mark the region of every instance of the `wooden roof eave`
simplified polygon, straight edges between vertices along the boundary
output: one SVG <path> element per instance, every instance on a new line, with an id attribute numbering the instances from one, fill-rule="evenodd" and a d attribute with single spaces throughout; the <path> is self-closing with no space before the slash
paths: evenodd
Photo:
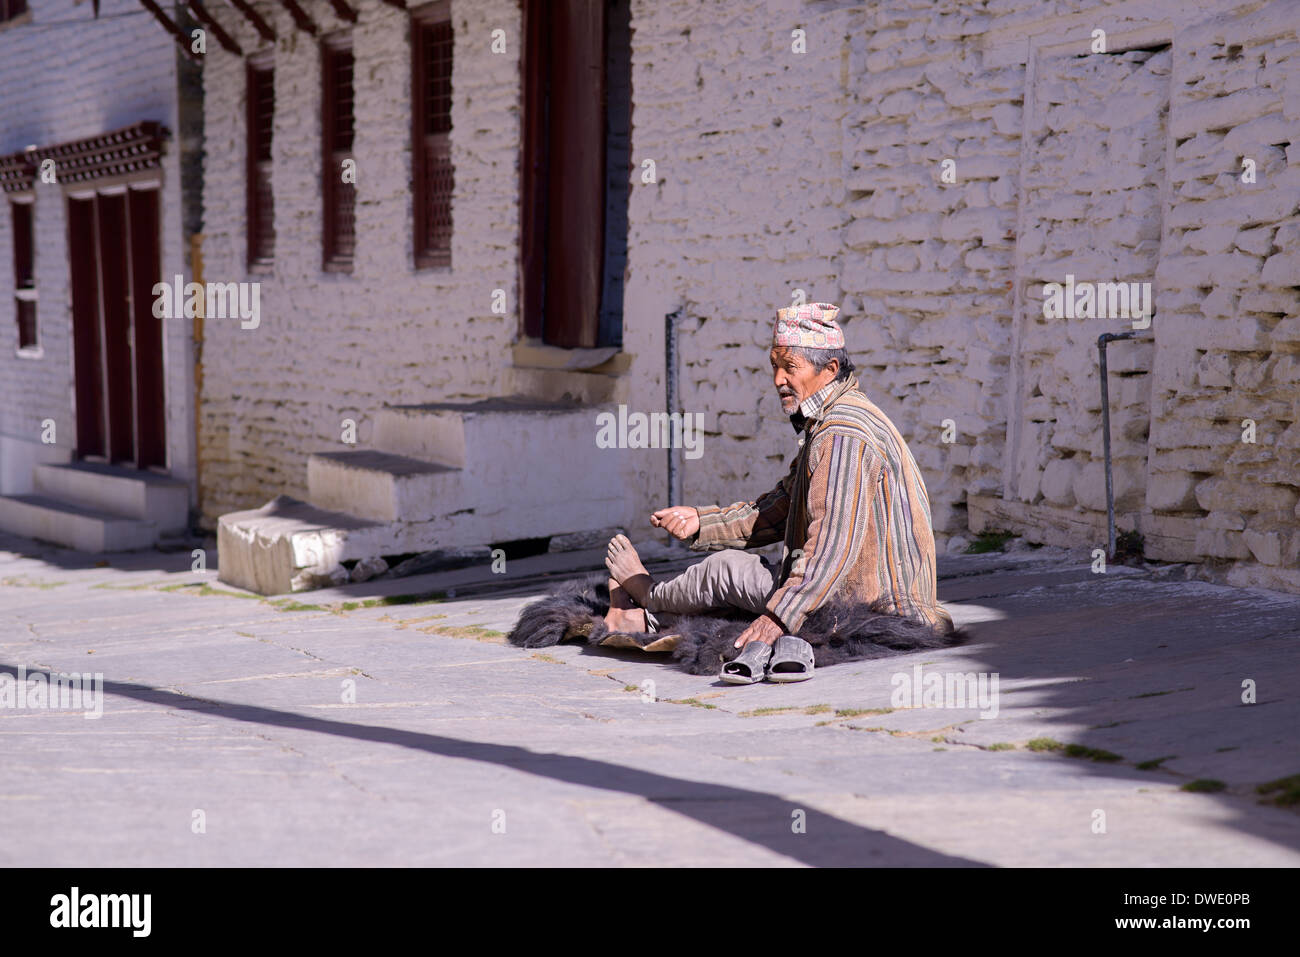
<path id="1" fill-rule="evenodd" d="M 140 0 L 142 5 L 173 36 L 185 56 L 195 63 L 199 62 L 199 57 L 191 50 L 191 40 L 174 21 L 170 19 L 154 0 Z"/>
<path id="2" fill-rule="evenodd" d="M 107 178 L 138 176 L 159 168 L 164 150 L 164 143 L 171 136 L 166 127 L 155 121 L 143 121 L 133 125 L 83 139 L 38 147 L 25 152 L 33 171 L 45 160 L 50 159 L 56 163 L 58 182 L 66 186 L 97 181 Z"/>
<path id="3" fill-rule="evenodd" d="M 242 56 L 242 50 L 233 38 L 226 32 L 209 12 L 200 0 L 186 0 L 186 5 L 194 16 L 203 26 L 211 31 L 224 50 L 237 56 Z"/>
<path id="4" fill-rule="evenodd" d="M 314 37 L 318 35 L 318 29 L 316 25 L 295 0 L 277 0 L 280 4 L 290 15 L 294 22 L 296 27 Z"/>
<path id="5" fill-rule="evenodd" d="M 5 193 L 25 193 L 33 190 L 37 169 L 32 160 L 32 151 L 28 150 L 0 156 L 0 189 Z"/>
<path id="6" fill-rule="evenodd" d="M 275 42 L 276 36 L 273 27 L 245 0 L 226 0 L 230 5 L 247 19 L 265 42 Z"/>

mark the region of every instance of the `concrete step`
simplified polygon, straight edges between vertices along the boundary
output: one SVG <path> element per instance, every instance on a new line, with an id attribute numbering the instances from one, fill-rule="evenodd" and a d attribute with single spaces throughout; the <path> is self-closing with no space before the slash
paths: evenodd
<path id="1" fill-rule="evenodd" d="M 68 464 L 38 464 L 34 471 L 34 489 L 36 493 L 107 513 L 154 523 L 160 532 L 171 533 L 182 531 L 189 526 L 189 487 L 185 482 L 146 471 L 88 462 L 76 462 Z"/>
<path id="2" fill-rule="evenodd" d="M 454 500 L 461 485 L 461 477 L 458 469 L 406 456 L 371 450 L 314 453 L 308 459 L 308 499 L 312 505 L 321 509 L 344 512 L 368 520 L 380 522 L 405 521 L 409 522 L 426 521 L 444 513 L 448 502 Z"/>
<path id="3" fill-rule="evenodd" d="M 112 552 L 137 550 L 153 547 L 159 532 L 155 523 L 118 515 L 38 494 L 0 496 L 0 529 L 25 537 L 51 542 L 85 552 Z"/>
<path id="4" fill-rule="evenodd" d="M 374 441 L 384 451 L 462 469 L 462 479 L 436 506 L 433 515 L 450 520 L 449 539 L 439 544 L 449 547 L 587 531 L 621 524 L 624 516 L 624 477 L 629 455 L 641 457 L 634 461 L 661 463 L 664 452 L 653 450 L 600 449 L 596 444 L 598 408 L 507 397 L 468 403 L 438 403 L 388 407 L 377 413 Z M 461 525 L 467 530 L 464 539 L 458 534 Z"/>
<path id="5" fill-rule="evenodd" d="M 373 444 L 380 450 L 458 468 L 466 468 L 471 443 L 507 435 L 517 436 L 521 429 L 533 428 L 557 416 L 580 416 L 586 421 L 594 421 L 594 410 L 567 403 L 544 402 L 513 396 L 469 402 L 444 402 L 384 407 L 376 415 Z"/>
<path id="6" fill-rule="evenodd" d="M 596 446 L 598 408 L 506 397 L 477 402 L 388 407 L 377 412 L 374 439 L 378 449 L 320 452 L 307 459 L 308 503 L 281 497 L 263 508 L 221 517 L 219 537 L 221 580 L 266 594 L 323 586 L 322 577 L 338 573 L 340 561 L 591 532 L 621 525 L 625 517 L 625 478 L 634 463 L 662 463 L 662 450 L 601 449 Z"/>
<path id="7" fill-rule="evenodd" d="M 319 587 L 323 579 L 343 561 L 399 553 L 404 550 L 390 525 L 372 522 L 347 514 L 323 509 L 287 496 L 280 496 L 261 508 L 221 515 L 218 526 L 219 581 L 266 595 L 280 594 Z"/>

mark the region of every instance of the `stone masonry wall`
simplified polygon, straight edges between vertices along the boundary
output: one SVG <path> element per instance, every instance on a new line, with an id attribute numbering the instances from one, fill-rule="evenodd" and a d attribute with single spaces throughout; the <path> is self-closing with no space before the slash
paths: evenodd
<path id="1" fill-rule="evenodd" d="M 1157 328 L 1156 378 L 1152 398 L 1150 528 L 1177 538 L 1171 557 L 1197 557 L 1214 564 L 1232 562 L 1225 575 L 1231 583 L 1300 590 L 1300 239 L 1300 7 L 1271 2 L 1249 15 L 1208 19 L 1175 36 L 1171 131 L 1174 145 L 1169 187 L 1176 196 L 1166 213 L 1168 229 L 1158 278 L 1163 321 Z M 1246 159 L 1255 163 L 1255 183 L 1242 183 Z"/>
<path id="2" fill-rule="evenodd" d="M 665 313 L 681 306 L 679 408 L 706 414 L 702 457 L 682 463 L 684 502 L 698 503 L 752 498 L 775 485 L 794 449 L 794 438 L 773 394 L 768 357 L 774 309 L 802 288 L 808 301 L 839 301 L 842 293 L 839 262 L 845 221 L 840 124 L 848 108 L 843 86 L 849 63 L 847 9 L 793 5 L 775 16 L 766 2 L 633 2 L 633 161 L 637 173 L 631 195 L 625 348 L 639 358 L 630 375 L 629 402 L 638 410 L 663 407 L 662 361 Z M 648 482 L 649 505 L 667 504 L 664 481 L 657 472 Z M 807 54 L 791 54 L 792 29 L 806 31 Z M 641 183 L 640 165 L 655 160 L 657 183 Z M 643 516 L 638 516 L 633 535 L 646 533 Z"/>
<path id="3" fill-rule="evenodd" d="M 708 502 L 750 498 L 775 484 L 795 446 L 773 393 L 767 356 L 774 310 L 801 289 L 808 299 L 840 302 L 849 346 L 867 394 L 900 426 L 927 478 L 939 536 L 965 529 L 965 490 L 993 491 L 1001 487 L 1015 215 L 1015 175 L 1024 66 L 986 67 L 970 41 L 991 19 L 969 5 L 920 3 L 852 4 L 756 3 L 635 5 L 634 156 L 659 158 L 661 183 L 633 188 L 629 290 L 673 277 L 676 301 L 684 302 L 682 408 L 705 410 L 712 430 L 703 458 L 685 465 L 685 501 Z M 955 158 L 961 188 L 940 182 L 942 159 Z M 792 30 L 805 30 L 807 53 L 793 52 Z M 635 380 L 630 392 L 654 394 L 658 383 Z M 955 421 L 955 443 L 942 442 L 944 419 Z"/>
<path id="4" fill-rule="evenodd" d="M 30 5 L 32 17 L 0 28 L 0 153 L 13 153 L 33 144 L 43 146 L 96 135 L 146 120 L 159 121 L 174 134 L 162 160 L 161 223 L 162 275 L 182 272 L 184 259 L 176 133 L 175 44 L 151 16 L 132 0 L 103 0 L 100 20 L 93 19 L 89 4 L 63 0 Z M 64 187 L 38 181 L 35 186 L 34 227 L 39 357 L 18 356 L 14 314 L 12 228 L 7 200 L 0 212 L 0 494 L 22 493 L 31 489 L 31 465 L 37 461 L 67 461 L 75 447 L 71 305 Z M 174 476 L 193 480 L 193 384 L 188 323 L 176 322 L 165 325 L 163 358 L 167 401 L 168 461 Z M 56 444 L 41 445 L 41 422 L 54 419 Z"/>
<path id="5" fill-rule="evenodd" d="M 1020 334 L 1012 354 L 1021 367 L 1017 393 L 1011 397 L 1021 429 L 1011 491 L 1018 501 L 1106 511 L 1099 373 L 1096 344 L 1099 333 L 1133 331 L 1136 324 L 1122 316 L 1045 317 L 1041 284 L 1066 284 L 1069 275 L 1081 282 L 1139 284 L 1152 282 L 1159 260 L 1171 55 L 1167 48 L 1080 57 L 1067 54 L 1040 61 L 1034 92 L 1034 124 L 1027 137 L 1025 183 L 1020 197 L 1024 227 L 1019 239 L 1021 289 Z M 1148 329 L 1143 340 L 1117 343 L 1109 349 L 1113 471 L 1116 509 L 1127 513 L 1142 509 L 1146 484 L 1152 343 Z"/>
<path id="6" fill-rule="evenodd" d="M 821 0 L 632 0 L 632 158 L 623 342 L 630 364 L 611 389 L 591 390 L 645 412 L 663 408 L 665 315 L 680 308 L 679 409 L 706 414 L 704 456 L 681 462 L 685 502 L 730 502 L 773 486 L 795 448 L 772 391 L 767 355 L 773 311 L 796 296 L 838 302 L 864 387 L 906 436 L 928 482 L 939 541 L 994 522 L 1041 541 L 1094 547 L 1105 542 L 1096 335 L 1130 328 L 1116 319 L 1045 320 L 1043 283 L 1151 281 L 1155 314 L 1146 341 L 1112 346 L 1112 408 L 1120 528 L 1141 531 L 1154 558 L 1221 562 L 1234 581 L 1297 588 L 1297 312 L 1297 6 L 1291 2 L 1082 2 L 898 0 L 867 4 Z M 418 272 L 410 267 L 409 46 L 403 14 L 378 0 L 363 0 L 355 31 L 359 257 L 351 277 L 320 272 L 318 51 L 275 5 L 258 6 L 276 25 L 276 268 L 266 277 L 244 270 L 243 61 L 217 50 L 205 61 L 207 151 L 205 279 L 264 281 L 261 329 L 208 323 L 201 437 L 205 517 L 304 490 L 307 453 L 338 446 L 341 419 L 357 418 L 364 446 L 371 412 L 384 403 L 498 395 L 530 380 L 512 375 L 510 348 L 518 334 L 519 5 L 505 0 L 454 3 L 453 140 L 456 175 L 453 268 Z M 663 452 L 646 449 L 624 475 L 628 527 L 646 537 L 644 512 L 667 498 Z M 260 45 L 238 18 L 226 17 L 247 51 Z M 507 290 L 508 315 L 490 313 L 492 288 Z M 309 9 L 328 30 L 341 27 L 324 3 Z M 507 53 L 487 53 L 494 28 L 507 31 Z M 1257 183 L 1240 183 L 1242 158 L 1256 161 Z M 1105 54 L 1089 49 L 1096 28 L 1109 34 Z M 1240 441 L 1245 418 L 1256 420 L 1256 442 Z M 641 181 L 644 161 L 654 160 L 655 182 Z"/>
<path id="7" fill-rule="evenodd" d="M 320 45 L 298 30 L 279 4 L 255 5 L 276 28 L 273 166 L 276 242 L 275 264 L 269 274 L 249 274 L 245 249 L 245 61 L 210 44 L 204 67 L 206 133 L 204 279 L 210 281 L 261 281 L 262 320 L 259 329 L 241 329 L 239 321 L 206 322 L 200 449 L 204 521 L 212 525 L 223 512 L 262 504 L 280 492 L 305 498 L 307 454 L 340 448 L 344 418 L 357 421 L 357 447 L 366 447 L 380 405 L 501 395 L 517 326 L 519 89 L 519 8 L 508 0 L 454 3 L 452 159 L 455 167 L 451 269 L 413 269 L 410 132 L 410 45 L 407 14 L 377 0 L 361 0 L 352 31 L 355 57 L 356 259 L 350 276 L 321 269 Z M 220 19 L 248 54 L 266 47 L 248 23 L 224 9 Z M 323 34 L 346 27 L 323 2 L 307 5 Z M 506 290 L 508 315 L 492 314 L 492 291 Z M 507 54 L 491 53 L 491 31 L 507 32 Z"/>
<path id="8" fill-rule="evenodd" d="M 1034 540 L 1096 548 L 1106 540 L 1096 336 L 1132 328 L 1123 319 L 1044 320 L 1043 283 L 1064 280 L 1152 282 L 1154 313 L 1146 342 L 1120 342 L 1110 347 L 1112 424 L 1120 527 L 1144 533 L 1148 555 L 1171 560 L 1231 561 L 1230 581 L 1297 588 L 1297 360 L 1295 354 L 1297 204 L 1296 32 L 1300 10 L 1291 3 L 937 3 L 635 4 L 634 157 L 658 159 L 661 184 L 633 187 L 629 291 L 657 289 L 654 310 L 684 302 L 682 408 L 706 410 L 712 429 L 703 459 L 685 464 L 685 500 L 729 502 L 771 488 L 793 448 L 776 408 L 765 357 L 772 315 L 796 290 L 843 304 L 848 340 L 867 392 L 898 424 L 926 474 L 940 540 L 968 529 L 967 504 L 979 501 L 981 528 L 991 519 Z M 657 378 L 638 364 L 630 395 L 661 395 Z M 807 54 L 791 53 L 790 31 L 807 30 Z M 1257 161 L 1257 184 L 1239 182 L 1246 155 Z M 1107 53 L 1090 50 L 1097 27 L 1109 32 Z M 1258 422 L 1255 443 L 1240 441 L 1247 417 Z M 944 183 L 943 160 L 952 159 L 956 182 Z M 663 320 L 645 309 L 646 329 Z"/>

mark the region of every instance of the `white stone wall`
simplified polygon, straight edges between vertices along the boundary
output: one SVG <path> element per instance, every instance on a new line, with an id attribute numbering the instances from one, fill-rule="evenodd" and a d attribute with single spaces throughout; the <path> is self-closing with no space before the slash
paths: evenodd
<path id="1" fill-rule="evenodd" d="M 353 32 L 355 64 L 356 260 L 350 276 L 321 271 L 320 67 L 318 43 L 297 29 L 280 5 L 255 5 L 275 27 L 275 122 L 273 138 L 276 257 L 270 274 L 250 275 L 245 266 L 245 60 L 210 46 L 204 74 L 207 161 L 205 166 L 204 277 L 207 281 L 261 281 L 261 327 L 244 331 L 237 322 L 206 321 L 200 447 L 205 522 L 236 508 L 260 505 L 280 492 L 305 498 L 307 454 L 340 448 L 343 419 L 356 420 L 358 448 L 370 441 L 375 411 L 383 405 L 502 395 L 517 329 L 519 89 L 519 9 L 511 0 L 453 3 L 454 30 L 452 155 L 454 172 L 452 268 L 414 270 L 412 263 L 409 15 L 377 0 L 363 0 Z M 251 26 L 226 9 L 220 19 L 248 54 L 264 47 Z M 325 2 L 305 5 L 324 33 L 345 27 Z M 505 289 L 508 314 L 492 314 L 492 292 Z M 491 53 L 491 32 L 506 30 L 507 53 Z"/>
<path id="2" fill-rule="evenodd" d="M 1299 8 L 1290 2 L 1140 0 L 1124 3 L 892 0 L 869 4 L 808 0 L 633 0 L 632 186 L 624 311 L 625 376 L 567 376 L 564 387 L 650 412 L 664 402 L 664 315 L 680 307 L 680 409 L 706 414 L 704 456 L 681 462 L 685 502 L 730 502 L 771 488 L 795 447 L 772 392 L 767 354 L 773 312 L 796 294 L 842 304 L 848 342 L 867 392 L 899 425 L 926 475 L 940 541 L 992 516 L 1033 538 L 1094 547 L 1105 540 L 1096 335 L 1130 327 L 1114 320 L 1045 321 L 1041 284 L 1065 279 L 1153 282 L 1153 341 L 1112 346 L 1113 421 L 1121 528 L 1137 528 L 1153 557 L 1231 562 L 1231 580 L 1297 588 L 1298 282 Z M 405 15 L 376 0 L 365 0 L 354 32 L 357 68 L 358 260 L 351 277 L 320 272 L 318 53 L 277 5 L 258 4 L 277 27 L 275 162 L 277 265 L 269 277 L 247 276 L 244 265 L 244 62 L 218 50 L 207 57 L 206 279 L 263 279 L 262 328 L 208 323 L 201 433 L 205 516 L 304 491 L 307 453 L 339 446 L 340 420 L 357 418 L 361 445 L 381 404 L 500 395 L 541 381 L 511 368 L 510 346 L 518 335 L 519 8 L 509 0 L 457 1 L 452 150 L 456 166 L 454 267 L 444 272 L 411 269 L 409 50 Z M 663 452 L 629 455 L 624 522 L 641 538 L 646 511 L 667 498 Z M 222 11 L 247 51 L 260 46 L 251 29 Z M 1257 160 L 1258 184 L 1240 184 L 1240 160 Z M 491 289 L 507 290 L 509 314 L 490 313 Z M 330 30 L 341 26 L 323 2 L 309 11 Z M 1110 53 L 1089 52 L 1095 28 L 1107 30 Z M 487 52 L 496 27 L 509 37 L 505 56 Z M 1257 443 L 1240 442 L 1242 418 L 1257 420 Z M 655 160 L 657 182 L 640 181 L 644 160 Z M 804 30 L 805 54 L 792 51 L 793 31 Z M 955 183 L 942 181 L 944 159 L 954 160 Z"/>
<path id="3" fill-rule="evenodd" d="M 133 0 L 102 0 L 100 20 L 93 19 L 90 4 L 71 0 L 52 0 L 31 5 L 31 22 L 16 22 L 0 30 L 0 154 L 92 136 L 147 120 L 160 121 L 172 134 L 161 168 L 161 251 L 163 276 L 184 271 L 176 110 L 176 46 L 155 20 Z M 33 462 L 68 460 L 75 446 L 72 333 L 64 187 L 37 181 L 34 213 L 39 358 L 17 357 L 17 329 L 13 313 L 13 259 L 10 212 L 6 201 L 0 220 L 0 495 L 29 491 Z M 165 324 L 163 357 L 167 401 L 168 463 L 174 476 L 193 481 L 193 385 L 189 327 L 184 321 Z M 41 422 L 47 418 L 56 422 L 56 445 L 41 445 Z"/>
<path id="4" fill-rule="evenodd" d="M 1165 319 L 1157 337 L 1148 507 L 1158 511 L 1148 524 L 1186 543 L 1179 551 L 1212 560 L 1232 560 L 1228 581 L 1300 590 L 1300 214 L 1300 6 L 1273 2 L 1248 15 L 1190 24 L 1176 42 L 1170 127 L 1174 141 L 1170 180 L 1178 199 L 1166 212 L 1167 230 L 1159 277 Z M 1256 183 L 1241 182 L 1244 158 L 1256 162 Z M 1255 424 L 1255 443 L 1242 441 L 1247 418 Z"/>
<path id="5" fill-rule="evenodd" d="M 1041 58 L 1034 83 L 1032 120 L 1025 150 L 1025 186 L 1020 195 L 1022 233 L 1019 237 L 1020 325 L 1011 350 L 1020 374 L 1011 409 L 1022 430 L 1009 471 L 1012 496 L 1021 502 L 1106 510 L 1099 374 L 1096 344 L 1099 333 L 1135 332 L 1135 322 L 1118 317 L 1045 318 L 1042 284 L 1078 282 L 1135 284 L 1153 283 L 1160 253 L 1161 221 L 1172 53 L 1168 49 L 1079 57 L 1068 52 Z M 1152 341 L 1117 342 L 1108 351 L 1115 508 L 1124 513 L 1142 509 L 1145 497 Z"/>
<path id="6" fill-rule="evenodd" d="M 844 42 L 852 18 L 849 10 L 792 4 L 774 14 L 768 2 L 693 3 L 633 1 L 633 164 L 637 173 L 631 193 L 625 348 L 638 358 L 630 376 L 629 403 L 650 410 L 663 403 L 664 314 L 684 306 L 680 329 L 680 409 L 705 414 L 706 431 L 701 458 L 681 461 L 685 503 L 728 502 L 756 496 L 774 486 L 794 449 L 794 437 L 773 395 L 768 357 L 774 311 L 802 288 L 808 301 L 841 301 L 844 297 L 843 228 L 848 220 L 841 131 L 850 111 L 844 81 L 852 54 Z M 647 451 L 645 468 L 628 491 L 652 504 L 667 504 L 664 467 Z M 639 171 L 646 158 L 655 160 L 657 184 L 642 184 Z M 805 30 L 807 54 L 790 53 L 796 28 Z M 645 534 L 645 514 L 635 515 L 634 531 Z M 847 328 L 851 341 L 864 324 L 854 319 Z"/>
<path id="7" fill-rule="evenodd" d="M 1121 528 L 1142 531 L 1148 555 L 1173 560 L 1231 560 L 1230 581 L 1299 588 L 1296 496 L 1300 485 L 1296 282 L 1297 38 L 1300 10 L 1294 3 L 1039 4 L 1018 0 L 987 4 L 894 1 L 874 5 L 728 3 L 697 12 L 691 3 L 637 5 L 634 155 L 661 155 L 669 184 L 634 189 L 629 290 L 655 288 L 667 276 L 692 313 L 683 342 L 689 391 L 683 404 L 709 411 L 719 433 L 703 460 L 686 464 L 687 501 L 731 501 L 771 487 L 792 440 L 771 396 L 764 348 L 773 309 L 797 286 L 844 306 L 847 336 L 866 390 L 899 425 L 926 474 L 940 537 L 966 530 L 968 500 L 1032 539 L 1091 547 L 1104 544 L 1104 500 L 1096 337 L 1132 326 L 1109 320 L 1044 321 L 1041 284 L 1073 274 L 1090 281 L 1152 281 L 1156 312 L 1150 342 L 1112 345 L 1112 415 Z M 638 366 L 632 395 L 655 395 L 654 371 Z M 1258 162 L 1258 184 L 1240 184 L 1241 158 L 1249 153 Z M 809 31 L 803 60 L 788 49 L 793 27 Z M 1092 30 L 1106 29 L 1111 53 L 1091 54 Z M 1259 422 L 1257 443 L 1240 442 L 1245 418 Z M 953 445 L 940 441 L 944 419 L 957 426 Z M 940 179 L 947 158 L 955 160 L 956 184 Z M 1026 101 L 1035 105 L 1026 136 Z"/>

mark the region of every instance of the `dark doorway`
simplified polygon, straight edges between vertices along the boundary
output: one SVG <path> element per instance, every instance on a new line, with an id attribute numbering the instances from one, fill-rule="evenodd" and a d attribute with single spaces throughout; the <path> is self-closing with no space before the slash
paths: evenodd
<path id="1" fill-rule="evenodd" d="M 80 458 L 145 468 L 166 468 L 166 455 L 162 344 L 162 320 L 153 316 L 153 285 L 160 281 L 159 212 L 157 189 L 119 189 L 67 200 L 73 323 L 75 388 L 77 415 L 77 453 Z"/>
<path id="2" fill-rule="evenodd" d="M 630 174 L 631 55 L 629 0 L 524 0 L 524 111 L 521 262 L 524 333 L 551 345 L 570 348 L 621 345 L 623 275 L 626 262 L 627 206 Z"/>

